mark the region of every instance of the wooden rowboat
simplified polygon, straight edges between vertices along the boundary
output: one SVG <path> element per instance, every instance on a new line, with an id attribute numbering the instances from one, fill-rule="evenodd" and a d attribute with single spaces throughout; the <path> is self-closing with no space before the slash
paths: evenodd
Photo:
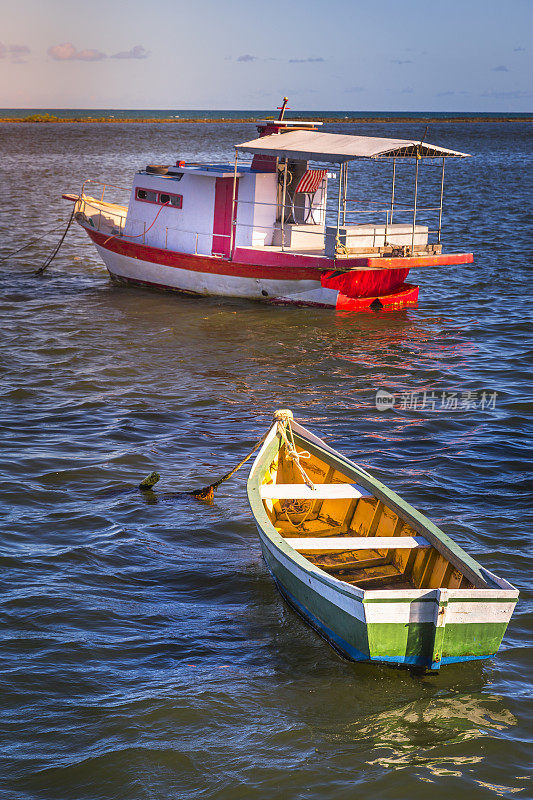
<path id="1" fill-rule="evenodd" d="M 446 664 L 490 657 L 497 652 L 519 594 L 511 584 L 485 569 L 429 520 L 376 479 L 293 420 L 290 411 L 276 412 L 275 420 L 253 464 L 247 484 L 249 502 L 256 521 L 265 561 L 282 595 L 337 650 L 349 659 L 415 666 L 435 670 Z"/>

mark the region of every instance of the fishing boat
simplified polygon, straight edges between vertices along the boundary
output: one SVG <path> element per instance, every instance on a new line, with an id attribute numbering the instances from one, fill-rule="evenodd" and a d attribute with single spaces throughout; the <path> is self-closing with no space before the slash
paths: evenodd
<path id="1" fill-rule="evenodd" d="M 279 304 L 326 307 L 349 311 L 406 308 L 417 304 L 419 287 L 406 281 L 410 270 L 473 262 L 473 253 L 442 253 L 444 169 L 446 159 L 465 159 L 468 154 L 433 145 L 423 139 L 394 139 L 320 132 L 320 121 L 285 119 L 286 97 L 277 119 L 256 121 L 259 137 L 236 145 L 234 163 L 189 163 L 180 158 L 167 165 L 149 165 L 135 173 L 127 205 L 108 201 L 109 193 L 121 188 L 108 181 L 85 180 L 79 194 L 64 193 L 63 197 L 74 202 L 74 218 L 93 242 L 113 281 L 201 296 L 234 297 Z M 366 191 L 367 173 L 348 174 L 350 165 L 364 162 L 387 168 L 386 182 L 390 185 L 390 200 L 361 208 L 361 196 Z M 425 208 L 418 202 L 421 173 L 432 171 L 432 184 L 441 197 Z M 407 204 L 400 204 L 397 178 L 400 172 L 402 186 L 410 164 L 413 183 Z"/>
<path id="2" fill-rule="evenodd" d="M 449 538 L 443 531 L 382 483 L 292 419 L 290 411 L 278 412 L 251 469 L 247 485 L 249 502 L 257 525 L 264 559 L 283 597 L 338 651 L 348 659 L 436 670 L 444 665 L 490 657 L 497 652 L 519 594 L 511 584 L 488 571 Z"/>

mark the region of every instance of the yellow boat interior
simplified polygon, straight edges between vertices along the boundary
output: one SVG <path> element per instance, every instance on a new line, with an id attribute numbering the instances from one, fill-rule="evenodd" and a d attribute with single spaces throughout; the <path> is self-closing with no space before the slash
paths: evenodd
<path id="1" fill-rule="evenodd" d="M 282 444 L 264 477 L 260 489 L 261 498 L 271 523 L 293 548 L 318 568 L 340 580 L 364 589 L 472 588 L 473 584 L 443 555 L 394 511 L 364 488 L 355 484 L 352 478 L 312 453 L 305 453 L 300 463 L 314 485 L 314 490 L 307 486 L 294 460 L 287 457 L 286 445 Z"/>

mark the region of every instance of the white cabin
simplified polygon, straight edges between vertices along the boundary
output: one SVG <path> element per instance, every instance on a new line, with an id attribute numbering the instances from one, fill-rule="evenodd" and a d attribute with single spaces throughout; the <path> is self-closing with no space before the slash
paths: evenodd
<path id="1" fill-rule="evenodd" d="M 164 174 L 153 173 L 150 167 L 135 174 L 123 234 L 127 237 L 136 237 L 144 244 L 164 249 L 194 254 L 229 256 L 231 238 L 234 170 L 231 166 L 216 164 L 189 165 L 181 165 L 165 168 Z M 235 246 L 240 247 L 261 247 L 278 244 L 280 224 L 281 202 L 277 170 L 265 172 L 247 166 L 240 168 L 237 174 L 235 204 Z M 317 223 L 324 232 L 327 176 L 324 178 L 312 206 L 313 222 L 311 226 L 316 229 Z M 300 216 L 302 223 L 295 228 L 302 229 L 303 219 L 310 211 L 309 201 L 304 197 L 296 203 L 286 198 L 286 214 L 293 210 L 296 217 Z M 305 245 L 300 232 L 299 245 Z M 318 248 L 316 239 L 311 243 Z"/>

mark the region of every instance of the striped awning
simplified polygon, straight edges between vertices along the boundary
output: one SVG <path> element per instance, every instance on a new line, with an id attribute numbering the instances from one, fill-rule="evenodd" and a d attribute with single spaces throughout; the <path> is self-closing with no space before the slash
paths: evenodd
<path id="1" fill-rule="evenodd" d="M 328 170 L 324 169 L 308 169 L 303 175 L 298 184 L 295 190 L 296 193 L 304 193 L 315 194 L 326 176 Z"/>

